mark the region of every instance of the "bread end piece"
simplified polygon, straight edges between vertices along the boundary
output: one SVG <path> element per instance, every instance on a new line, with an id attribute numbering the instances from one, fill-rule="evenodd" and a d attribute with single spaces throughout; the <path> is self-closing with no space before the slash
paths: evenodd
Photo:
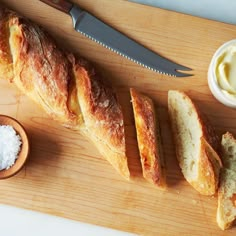
<path id="1" fill-rule="evenodd" d="M 130 179 L 130 175 L 126 153 L 126 149 L 123 114 L 115 94 L 111 88 L 105 85 L 99 74 L 90 64 L 83 60 L 75 58 L 72 62 L 76 83 L 78 100 L 84 121 L 85 128 L 84 132 L 93 142 L 104 157 L 124 178 L 128 180 Z"/>
<path id="2" fill-rule="evenodd" d="M 202 116 L 190 98 L 185 93 L 174 90 L 168 91 L 168 107 L 174 139 L 177 158 L 181 169 L 186 180 L 200 193 L 204 195 L 214 195 L 218 189 L 219 173 L 222 165 L 221 160 L 216 151 L 217 145 L 217 137 L 210 125 L 205 123 L 202 118 Z"/>
<path id="3" fill-rule="evenodd" d="M 80 117 L 75 114 L 69 109 L 68 102 L 68 89 L 72 80 L 71 65 L 68 60 L 64 51 L 60 49 L 50 35 L 40 27 L 26 19 L 26 18 L 15 15 L 11 15 L 9 18 L 9 28 L 10 34 L 8 39 L 13 63 L 14 75 L 13 81 L 18 88 L 26 95 L 41 106 L 53 119 L 58 121 L 65 126 L 69 128 L 80 127 L 83 122 Z"/>
<path id="4" fill-rule="evenodd" d="M 236 220 L 236 172 L 226 168 L 224 168 L 221 173 L 220 187 L 218 193 L 218 201 L 217 216 L 216 218 L 218 226 L 223 230 L 230 228 L 235 222 Z"/>
<path id="5" fill-rule="evenodd" d="M 130 91 L 132 102 L 136 128 L 138 145 L 139 150 L 140 154 L 142 167 L 143 171 L 143 175 L 146 180 L 161 188 L 166 188 L 166 181 L 165 168 L 161 143 L 159 126 L 153 102 L 150 98 L 142 94 L 131 88 Z"/>

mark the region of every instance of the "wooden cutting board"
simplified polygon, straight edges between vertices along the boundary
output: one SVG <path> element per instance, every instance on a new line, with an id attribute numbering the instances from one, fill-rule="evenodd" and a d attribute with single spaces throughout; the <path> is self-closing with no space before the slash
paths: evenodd
<path id="1" fill-rule="evenodd" d="M 236 37 L 236 26 L 220 23 L 150 7 L 138 5 L 120 0 L 113 1 L 107 0 L 74 0 L 80 5 L 103 20 L 149 48 L 181 64 L 194 69 L 194 76 L 189 78 L 173 78 L 155 73 L 139 66 L 111 52 L 73 31 L 70 17 L 51 8 L 36 0 L 27 1 L 19 0 L 0 0 L 1 2 L 45 27 L 63 46 L 79 53 L 98 66 L 103 72 L 105 77 L 117 90 L 124 110 L 127 133 L 128 153 L 131 172 L 133 177 L 131 181 L 126 183 L 101 156 L 91 143 L 79 133 L 68 130 L 48 118 L 45 113 L 11 84 L 0 80 L 0 113 L 12 116 L 22 122 L 28 132 L 31 143 L 31 149 L 30 158 L 24 169 L 16 176 L 0 182 L 0 203 L 7 204 L 52 214 L 76 220 L 144 235 L 224 235 L 216 223 L 216 216 L 217 198 L 201 196 L 184 180 L 176 160 L 167 113 L 167 90 L 172 89 L 177 89 L 185 91 L 207 115 L 219 134 L 228 131 L 236 134 L 236 111 L 226 107 L 217 102 L 211 94 L 207 84 L 207 69 L 212 56 L 216 49 L 223 43 Z M 158 115 L 160 119 L 164 149 L 167 166 L 168 190 L 164 192 L 157 189 L 143 180 L 140 166 L 130 99 L 128 91 L 130 87 L 134 87 L 153 98 L 158 108 Z M 224 232 L 225 235 L 236 235 L 236 228 Z"/>

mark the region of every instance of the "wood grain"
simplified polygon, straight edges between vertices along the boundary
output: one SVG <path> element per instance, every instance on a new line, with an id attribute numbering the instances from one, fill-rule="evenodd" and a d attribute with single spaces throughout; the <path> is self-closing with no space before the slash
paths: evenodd
<path id="1" fill-rule="evenodd" d="M 235 123 L 236 111 L 226 107 L 217 102 L 210 93 L 207 83 L 207 71 L 212 55 L 220 45 L 236 37 L 236 26 L 216 22 L 127 2 L 120 0 L 113 1 L 105 0 L 78 0 L 74 1 L 109 24 L 153 50 L 179 63 L 194 69 L 194 76 L 190 78 L 183 78 L 175 79 L 149 71 L 111 52 L 73 31 L 71 20 L 68 16 L 49 7 L 37 0 L 26 1 L 20 0 L 0 0 L 1 2 L 45 27 L 62 45 L 84 56 L 102 70 L 106 78 L 117 90 L 124 110 L 130 168 L 133 178 L 131 182 L 124 181 L 99 154 L 92 144 L 80 134 L 66 129 L 49 119 L 42 110 L 10 84 L 4 81 L 0 81 L 0 113 L 15 117 L 24 125 L 29 134 L 32 149 L 29 160 L 24 169 L 17 176 L 1 181 L 0 186 L 1 195 L 0 202 L 94 224 L 113 228 L 144 235 L 235 235 L 236 227 L 223 233 L 218 227 L 215 220 L 216 216 L 217 198 L 201 196 L 184 180 L 176 161 L 167 112 L 167 90 L 172 89 L 179 89 L 185 91 L 207 115 L 219 134 L 228 130 L 236 135 L 236 127 Z M 158 111 L 163 137 L 164 149 L 167 165 L 168 191 L 161 191 L 145 181 L 142 176 L 135 135 L 134 123 L 129 93 L 130 86 L 135 88 L 151 97 L 158 106 Z"/>

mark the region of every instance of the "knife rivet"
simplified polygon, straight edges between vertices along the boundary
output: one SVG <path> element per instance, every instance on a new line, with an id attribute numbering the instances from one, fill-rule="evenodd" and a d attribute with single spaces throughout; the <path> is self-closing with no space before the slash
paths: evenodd
<path id="1" fill-rule="evenodd" d="M 58 4 L 60 0 L 53 0 L 53 3 Z"/>

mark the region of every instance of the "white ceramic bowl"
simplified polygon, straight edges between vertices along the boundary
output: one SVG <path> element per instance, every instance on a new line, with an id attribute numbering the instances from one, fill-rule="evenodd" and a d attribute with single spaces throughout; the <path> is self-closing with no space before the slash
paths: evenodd
<path id="1" fill-rule="evenodd" d="M 213 56 L 211 62 L 209 66 L 208 73 L 208 84 L 211 91 L 214 96 L 218 101 L 227 106 L 232 108 L 236 108 L 236 100 L 232 99 L 228 96 L 226 96 L 220 87 L 218 83 L 215 71 L 217 60 L 222 53 L 229 47 L 232 45 L 236 45 L 236 39 L 234 40 L 232 40 L 225 43 L 220 47 L 218 49 Z"/>

